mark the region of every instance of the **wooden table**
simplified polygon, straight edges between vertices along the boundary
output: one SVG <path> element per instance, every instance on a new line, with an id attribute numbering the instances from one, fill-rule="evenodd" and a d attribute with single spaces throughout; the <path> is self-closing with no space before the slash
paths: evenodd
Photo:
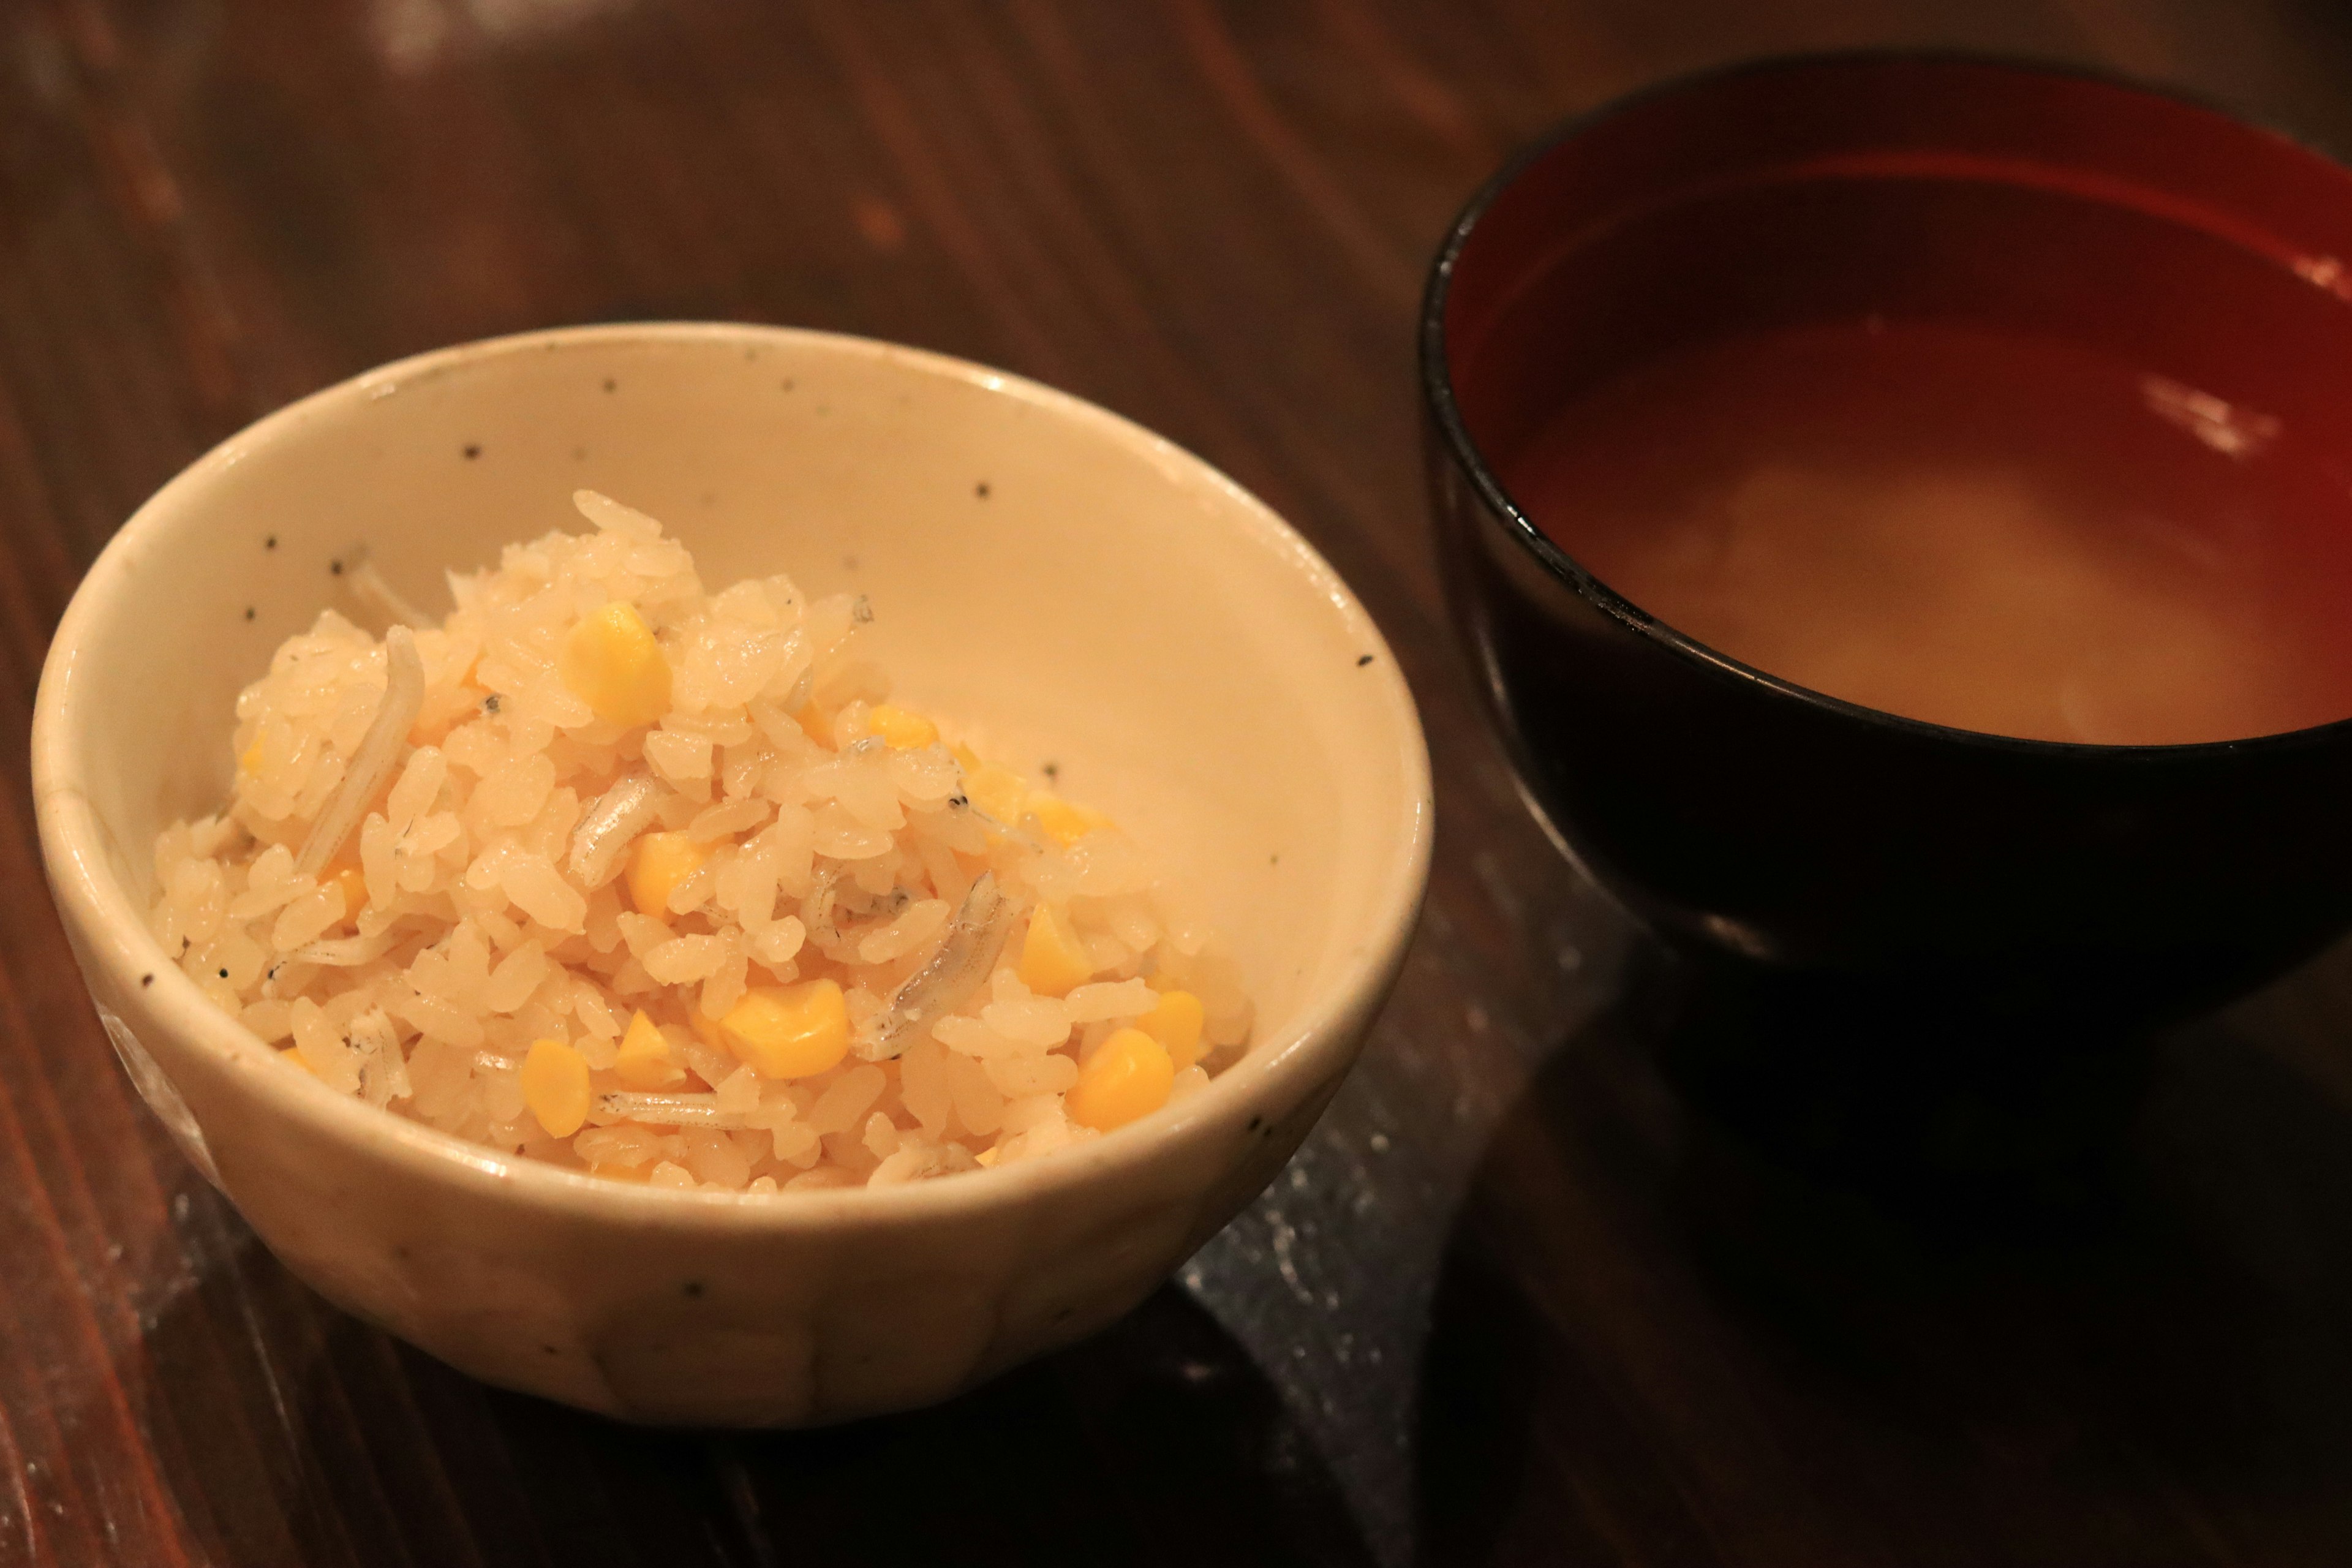
<path id="1" fill-rule="evenodd" d="M 1206 455 L 1295 521 L 1355 584 L 1392 638 L 1424 707 L 1441 795 L 1440 859 L 1420 941 L 1361 1068 L 1286 1173 L 1172 1283 L 1110 1332 L 943 1410 L 816 1435 L 742 1437 L 637 1432 L 481 1387 L 330 1310 L 277 1267 L 139 1107 L 93 1023 L 38 882 L 23 748 L 8 753 L 0 945 L 0 1563 L 1574 1563 L 2233 1564 L 2352 1562 L 2352 967 L 2340 952 L 2225 1016 L 2167 1038 L 2145 1076 L 2108 1063 L 2074 1101 L 1963 1129 L 1948 1158 L 1869 1163 L 1794 1093 L 1695 1100 L 1669 1087 L 1650 1035 L 1675 973 L 1551 854 L 1517 805 L 1440 616 L 1419 500 L 1411 327 L 1423 263 L 1456 205 L 1509 148 L 1563 114 L 1674 70 L 1759 50 L 1889 42 L 1953 43 L 2097 61 L 2212 91 L 2312 135 L 2352 146 L 2352 36 L 2320 0 L 1492 0 L 1413 6 L 1402 0 L 21 0 L 0 10 L 0 693 L 23 733 L 48 628 L 108 533 L 163 479 L 252 416 L 357 369 L 436 344 L 551 323 L 640 317 L 745 318 L 870 332 L 998 363 L 1108 404 Z"/>

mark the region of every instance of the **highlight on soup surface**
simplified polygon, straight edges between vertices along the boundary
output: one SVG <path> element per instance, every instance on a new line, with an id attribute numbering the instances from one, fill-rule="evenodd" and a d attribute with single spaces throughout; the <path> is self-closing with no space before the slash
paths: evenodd
<path id="1" fill-rule="evenodd" d="M 220 813 L 167 827 L 155 845 L 154 935 L 211 998 L 327 1087 L 498 1150 L 654 1185 L 757 1193 L 903 1182 L 1046 1155 L 1194 1093 L 1247 1046 L 1253 1015 L 1234 960 L 1116 824 L 944 733 L 940 720 L 890 702 L 890 681 L 857 644 L 873 614 L 863 597 L 809 598 L 781 574 L 707 594 L 687 550 L 640 512 L 585 490 L 573 500 L 593 530 L 507 547 L 497 568 L 448 577 L 455 609 L 436 626 L 362 565 L 349 576 L 389 627 L 380 637 L 331 608 L 282 647 L 236 701 L 233 797 Z"/>

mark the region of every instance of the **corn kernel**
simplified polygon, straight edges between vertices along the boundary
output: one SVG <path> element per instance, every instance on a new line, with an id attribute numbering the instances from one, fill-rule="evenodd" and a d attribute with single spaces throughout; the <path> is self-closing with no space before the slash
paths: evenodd
<path id="1" fill-rule="evenodd" d="M 940 739 L 937 726 L 928 717 L 885 702 L 871 709 L 869 721 L 873 733 L 878 735 L 894 750 L 914 749 L 932 745 Z"/>
<path id="2" fill-rule="evenodd" d="M 1082 1066 L 1077 1081 L 1066 1092 L 1065 1111 L 1071 1121 L 1104 1132 L 1121 1126 L 1167 1103 L 1175 1070 L 1169 1052 L 1150 1036 L 1137 1028 L 1121 1028 L 1104 1040 Z"/>
<path id="3" fill-rule="evenodd" d="M 949 750 L 967 775 L 978 772 L 983 764 L 976 753 L 968 746 L 961 742 L 950 743 Z"/>
<path id="4" fill-rule="evenodd" d="M 354 919 L 369 900 L 363 873 L 356 867 L 345 866 L 331 872 L 327 879 L 342 890 L 344 903 L 344 919 Z"/>
<path id="5" fill-rule="evenodd" d="M 619 1045 L 612 1068 L 625 1086 L 641 1089 L 656 1089 L 680 1081 L 685 1076 L 682 1069 L 671 1061 L 667 1043 L 645 1012 L 635 1012 Z"/>
<path id="6" fill-rule="evenodd" d="M 550 1137 L 571 1138 L 584 1124 L 592 1098 L 590 1070 L 583 1056 L 569 1044 L 552 1039 L 541 1039 L 531 1046 L 521 1067 L 520 1079 L 526 1105 Z"/>
<path id="7" fill-rule="evenodd" d="M 639 612 L 626 601 L 614 601 L 583 617 L 565 637 L 558 658 L 559 672 L 566 687 L 588 704 L 600 720 L 625 726 L 647 725 L 669 710 L 672 676 L 665 655 Z"/>
<path id="8" fill-rule="evenodd" d="M 1028 794 L 1027 783 L 1017 773 L 999 764 L 988 763 L 969 772 L 965 781 L 965 794 L 974 805 L 989 816 L 1008 826 L 1017 824 L 1024 814 Z"/>
<path id="9" fill-rule="evenodd" d="M 648 833 L 638 838 L 633 846 L 625 876 L 632 900 L 640 914 L 665 919 L 668 913 L 668 900 L 678 884 L 700 868 L 710 858 L 710 847 L 693 840 L 685 831 Z"/>
<path id="10" fill-rule="evenodd" d="M 697 1039 L 707 1047 L 715 1051 L 728 1049 L 722 1032 L 720 1022 L 703 1012 L 698 1004 L 688 1007 L 688 1026 Z"/>
<path id="11" fill-rule="evenodd" d="M 289 1046 L 279 1050 L 278 1054 L 281 1058 L 296 1068 L 315 1077 L 316 1071 L 302 1056 L 298 1047 Z"/>
<path id="12" fill-rule="evenodd" d="M 992 1168 L 997 1163 L 999 1152 L 996 1148 L 992 1147 L 977 1153 L 974 1157 L 975 1163 L 983 1168 Z"/>
<path id="13" fill-rule="evenodd" d="M 1059 997 L 1092 975 L 1092 965 L 1082 943 L 1049 906 L 1040 906 L 1034 913 L 1024 940 L 1018 969 L 1019 978 L 1034 993 Z"/>
<path id="14" fill-rule="evenodd" d="M 254 742 L 244 751 L 239 759 L 239 770 L 244 774 L 249 776 L 257 773 L 263 755 L 263 742 L 257 735 Z"/>
<path id="15" fill-rule="evenodd" d="M 772 1079 L 800 1079 L 822 1073 L 841 1063 L 847 1052 L 849 1037 L 847 1011 L 841 987 L 829 978 L 782 988 L 758 988 L 746 994 L 720 1023 L 720 1034 L 729 1047 L 761 1076 Z"/>
<path id="16" fill-rule="evenodd" d="M 1193 1066 L 1203 1054 L 1202 1047 L 1205 1008 L 1196 995 L 1184 990 L 1163 991 L 1155 1007 L 1138 1020 L 1136 1026 L 1160 1043 L 1170 1055 L 1176 1072 L 1181 1072 Z"/>
<path id="17" fill-rule="evenodd" d="M 588 1174 L 610 1180 L 644 1184 L 650 1180 L 650 1166 L 635 1167 L 614 1164 L 599 1164 L 589 1167 Z"/>
<path id="18" fill-rule="evenodd" d="M 1066 802 L 1053 795 L 1038 792 L 1031 795 L 1026 803 L 1027 811 L 1037 817 L 1041 827 L 1065 847 L 1092 831 L 1111 826 L 1110 819 L 1101 814 Z"/>

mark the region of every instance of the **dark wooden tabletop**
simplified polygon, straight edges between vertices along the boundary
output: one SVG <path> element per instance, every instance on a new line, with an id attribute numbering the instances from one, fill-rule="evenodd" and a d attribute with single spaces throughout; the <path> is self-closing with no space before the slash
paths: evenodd
<path id="1" fill-rule="evenodd" d="M 1660 1042 L 1678 973 L 1553 856 L 1517 805 L 1442 622 L 1420 504 L 1410 328 L 1423 266 L 1453 210 L 1511 147 L 1566 114 L 1671 72 L 1750 53 L 1874 43 L 1949 43 L 2097 62 L 2212 93 L 2321 141 L 2352 147 L 2352 31 L 2318 0 L 9 0 L 0 18 L 0 694 L 23 735 L 47 639 L 79 574 L 119 522 L 167 476 L 255 416 L 358 369 L 436 344 L 541 325 L 624 318 L 742 318 L 878 334 L 1005 365 L 1106 403 L 1204 454 L 1291 518 L 1353 583 L 1391 638 L 1423 706 L 1441 796 L 1438 869 L 1405 977 L 1350 1084 L 1283 1177 L 1129 1321 L 945 1409 L 836 1431 L 754 1437 L 640 1432 L 482 1387 L 329 1309 L 275 1264 L 135 1101 L 87 1006 L 39 882 L 23 745 L 7 751 L 0 939 L 0 1563 L 996 1563 L 2314 1564 L 2352 1562 L 2352 956 L 2342 952 L 2140 1058 L 2094 1058 L 2027 1104 L 1948 1107 L 1916 1138 L 1832 1089 L 1675 1073 Z"/>

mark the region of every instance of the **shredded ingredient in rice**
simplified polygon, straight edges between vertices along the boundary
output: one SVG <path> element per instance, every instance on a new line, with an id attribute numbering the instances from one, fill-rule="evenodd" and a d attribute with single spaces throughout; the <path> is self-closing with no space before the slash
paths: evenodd
<path id="1" fill-rule="evenodd" d="M 238 699 L 235 796 L 226 812 L 164 830 L 156 846 L 155 935 L 211 997 L 328 1087 L 477 1142 L 617 1179 L 743 1192 L 890 1184 L 1033 1158 L 1115 1128 L 1196 1090 L 1247 1045 L 1252 1012 L 1231 958 L 1198 922 L 1178 916 L 1137 847 L 1108 820 L 943 737 L 934 719 L 890 702 L 887 679 L 856 647 L 873 612 L 861 596 L 807 600 L 782 575 L 706 595 L 687 551 L 642 513 L 585 490 L 573 500 L 595 531 L 508 547 L 497 569 L 449 578 L 455 608 L 442 626 L 394 624 L 380 639 L 330 609 Z M 417 612 L 382 590 L 367 602 L 413 621 Z"/>

